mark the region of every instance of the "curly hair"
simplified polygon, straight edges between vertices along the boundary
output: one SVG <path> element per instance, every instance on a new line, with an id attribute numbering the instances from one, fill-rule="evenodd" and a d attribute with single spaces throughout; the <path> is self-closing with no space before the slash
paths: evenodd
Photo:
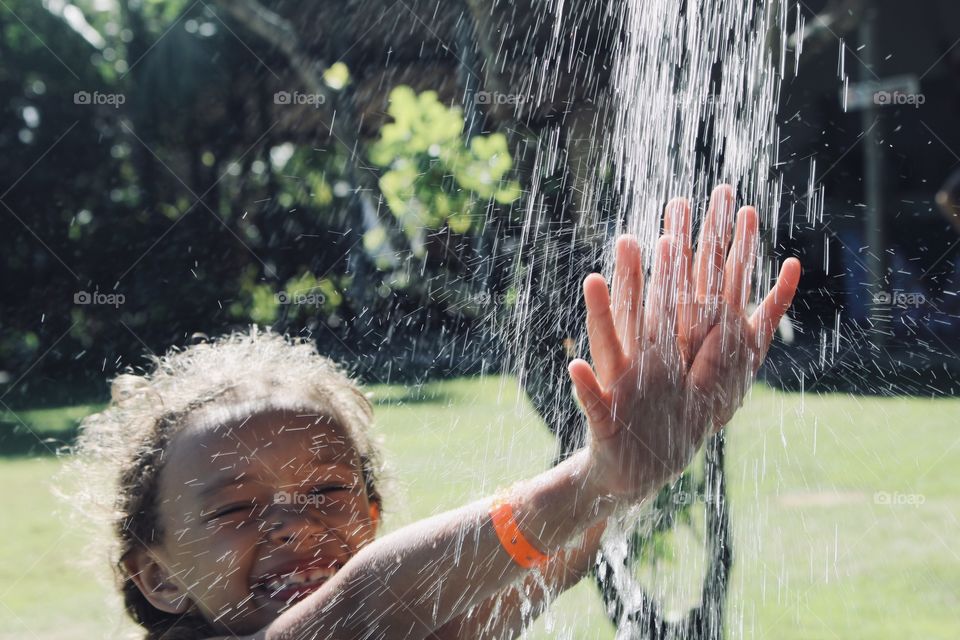
<path id="1" fill-rule="evenodd" d="M 61 492 L 75 512 L 97 528 L 99 540 L 110 529 L 107 559 L 128 615 L 146 631 L 146 640 L 189 640 L 217 635 L 197 612 L 179 616 L 154 609 L 137 587 L 123 561 L 135 550 L 161 542 L 165 532 L 158 517 L 159 479 L 169 442 L 190 419 L 202 414 L 206 420 L 234 420 L 239 412 L 248 414 L 279 410 L 316 411 L 328 416 L 345 428 L 360 458 L 368 499 L 383 508 L 378 480 L 383 470 L 378 442 L 372 432 L 372 406 L 357 384 L 332 361 L 318 354 L 313 344 L 253 327 L 247 332 L 236 332 L 182 349 L 173 348 L 162 357 L 150 356 L 151 366 L 145 374 L 124 373 L 111 381 L 111 401 L 103 411 L 84 418 L 66 470 L 67 482 L 61 481 Z"/>

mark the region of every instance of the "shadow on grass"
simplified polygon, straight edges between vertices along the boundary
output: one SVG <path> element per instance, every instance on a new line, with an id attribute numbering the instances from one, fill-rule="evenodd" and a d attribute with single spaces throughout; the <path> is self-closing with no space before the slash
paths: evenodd
<path id="1" fill-rule="evenodd" d="M 47 393 L 22 397 L 7 403 L 8 409 L 0 408 L 0 458 L 48 456 L 56 455 L 58 451 L 73 444 L 78 434 L 80 421 L 86 416 L 105 407 L 103 394 L 78 393 L 75 387 L 59 396 L 52 397 Z M 375 406 L 389 406 L 447 404 L 456 400 L 456 395 L 431 385 L 398 386 L 375 388 L 372 401 Z"/>
<path id="2" fill-rule="evenodd" d="M 14 422 L 5 422 L 0 422 L 0 458 L 51 456 L 55 455 L 60 449 L 72 445 L 78 434 L 79 421 L 66 429 L 39 430 L 33 427 Z"/>
<path id="3" fill-rule="evenodd" d="M 18 380 L 9 386 L 0 386 L 0 458 L 54 456 L 59 449 L 73 444 L 78 434 L 79 424 L 84 417 L 103 408 L 109 395 L 105 379 L 68 377 L 62 378 L 37 377 Z"/>
<path id="4" fill-rule="evenodd" d="M 59 406 L 51 406 L 46 403 L 38 403 L 28 408 L 9 408 L 0 411 L 0 458 L 46 456 L 53 456 L 62 448 L 72 445 L 78 434 L 80 421 L 85 417 L 102 409 L 105 405 L 99 397 L 83 403 L 75 402 Z"/>
<path id="5" fill-rule="evenodd" d="M 55 407 L 44 405 L 37 407 L 0 411 L 0 458 L 53 456 L 60 450 L 73 444 L 78 434 L 80 421 L 86 416 L 102 409 L 105 404 L 97 402 Z M 373 403 L 377 406 L 392 406 L 438 404 L 447 404 L 454 399 L 453 395 L 437 390 L 420 387 L 387 389 L 384 394 L 374 393 Z"/>
<path id="6" fill-rule="evenodd" d="M 404 389 L 402 393 L 393 393 L 385 394 L 375 393 L 372 402 L 375 406 L 396 406 L 422 404 L 438 404 L 451 402 L 455 397 L 445 392 L 425 388 L 409 387 Z"/>

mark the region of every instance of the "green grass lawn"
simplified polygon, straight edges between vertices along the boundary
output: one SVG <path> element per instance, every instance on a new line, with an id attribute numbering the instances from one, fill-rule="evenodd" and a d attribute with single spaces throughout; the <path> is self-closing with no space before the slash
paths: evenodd
<path id="1" fill-rule="evenodd" d="M 960 456 L 960 399 L 893 399 L 785 394 L 758 387 L 729 428 L 728 462 L 735 537 L 735 560 L 726 637 L 797 638 L 956 638 L 960 607 L 960 552 L 954 547 L 960 511 L 960 479 L 955 472 Z M 410 397 L 401 387 L 377 387 L 377 417 L 392 470 L 384 523 L 389 530 L 483 495 L 547 467 L 555 454 L 552 439 L 510 379 L 488 378 L 437 383 Z M 60 518 L 48 485 L 59 464 L 54 458 L 19 454 L 0 458 L 0 509 L 0 639 L 116 637 L 128 627 L 110 600 L 108 591 L 77 565 L 85 542 Z M 531 638 L 614 638 L 593 586 L 585 582 L 561 597 L 530 633 Z M 691 534 L 677 538 L 672 559 L 657 566 L 648 590 L 660 594 L 668 610 L 683 608 L 703 556 Z M 62 411 L 18 412 L 19 418 L 48 437 L 70 431 L 72 420 L 86 411 L 69 407 Z M 18 422 L 3 414 L 1 429 Z"/>

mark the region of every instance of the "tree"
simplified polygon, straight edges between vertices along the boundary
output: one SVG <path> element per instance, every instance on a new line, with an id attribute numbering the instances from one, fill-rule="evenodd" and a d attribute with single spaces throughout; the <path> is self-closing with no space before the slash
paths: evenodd
<path id="1" fill-rule="evenodd" d="M 8 230 L 28 227 L 51 251 L 11 249 L 12 282 L 32 284 L 29 300 L 17 299 L 22 289 L 6 291 L 5 335 L 17 338 L 3 348 L 13 371 L 26 371 L 40 354 L 39 372 L 120 370 L 145 348 L 159 350 L 198 331 L 217 332 L 254 320 L 282 328 L 306 326 L 326 351 L 383 380 L 384 363 L 403 364 L 389 378 L 469 373 L 513 363 L 535 407 L 556 434 L 564 456 L 579 444 L 583 427 L 564 371 L 571 351 L 584 340 L 577 305 L 581 274 L 598 268 L 606 221 L 618 205 L 602 150 L 592 142 L 603 129 L 611 48 L 621 35 L 615 12 L 599 1 L 576 2 L 558 17 L 544 1 L 500 2 L 321 3 L 307 11 L 301 2 L 240 0 L 212 3 L 124 1 L 108 12 L 77 2 L 92 32 L 24 1 L 12 5 L 44 42 L 15 24 L 3 24 L 10 43 L 27 42 L 10 83 L 6 140 L 15 140 L 22 122 L 33 131 L 33 156 L 43 162 L 43 173 L 28 173 L 4 199 L 14 211 L 36 211 L 26 226 L 7 216 Z M 717 629 L 729 560 L 724 518 L 710 524 L 715 573 L 688 625 Z M 641 620 L 651 638 L 668 628 L 653 602 L 639 612 L 623 611 L 611 579 L 600 580 L 616 616 Z M 722 441 L 712 442 L 705 490 L 722 505 Z M 684 519 L 672 489 L 657 502 L 661 533 Z M 74 303 L 74 292 L 124 295 L 117 306 Z M 84 91 L 113 97 L 113 104 L 76 104 L 72 94 Z M 63 281 L 51 299 L 39 299 L 64 265 L 77 276 Z M 41 113 L 43 127 L 29 127 L 25 102 Z M 57 91 L 38 98 L 34 78 Z M 91 60 L 76 74 L 65 61 Z M 77 131 L 55 140 L 75 117 Z M 519 337 L 518 348 L 506 355 L 504 346 Z M 607 562 L 602 572 L 630 569 Z M 2 175 L 16 176 L 16 166 L 7 164 Z M 46 207 L 50 194 L 63 208 Z M 536 334 L 521 325 L 534 318 Z M 43 156 L 56 141 L 57 156 Z M 72 176 L 65 185 L 49 176 Z"/>

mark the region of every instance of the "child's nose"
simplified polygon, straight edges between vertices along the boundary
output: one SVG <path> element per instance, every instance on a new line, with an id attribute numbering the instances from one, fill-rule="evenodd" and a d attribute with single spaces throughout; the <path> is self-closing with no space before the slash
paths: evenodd
<path id="1" fill-rule="evenodd" d="M 269 541 L 276 544 L 287 544 L 311 535 L 317 535 L 318 533 L 327 534 L 326 528 L 322 522 L 318 522 L 295 509 L 275 508 L 269 510 L 265 517 L 266 534 Z"/>
<path id="2" fill-rule="evenodd" d="M 294 518 L 272 513 L 266 524 L 268 538 L 271 542 L 279 544 L 285 544 L 291 542 L 301 535 L 306 524 L 302 522 L 296 523 Z"/>

